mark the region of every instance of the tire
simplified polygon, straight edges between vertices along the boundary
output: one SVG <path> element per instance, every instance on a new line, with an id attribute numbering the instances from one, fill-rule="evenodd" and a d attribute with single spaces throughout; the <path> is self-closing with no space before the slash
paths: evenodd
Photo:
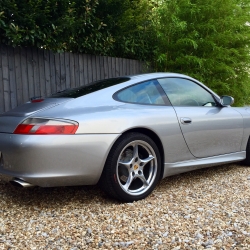
<path id="1" fill-rule="evenodd" d="M 161 159 L 158 148 L 152 139 L 144 134 L 131 132 L 123 135 L 115 142 L 108 156 L 100 181 L 101 188 L 109 195 L 116 199 L 126 202 L 131 202 L 143 199 L 149 195 L 155 187 L 161 175 Z"/>
<path id="2" fill-rule="evenodd" d="M 246 158 L 243 162 L 242 160 L 242 164 L 249 166 L 250 166 L 250 139 L 249 137 L 246 149 Z"/>

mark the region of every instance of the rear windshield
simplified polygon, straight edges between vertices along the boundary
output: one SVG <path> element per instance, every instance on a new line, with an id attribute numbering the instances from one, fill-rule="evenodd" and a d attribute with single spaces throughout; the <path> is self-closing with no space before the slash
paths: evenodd
<path id="1" fill-rule="evenodd" d="M 121 83 L 131 80 L 127 77 L 120 77 L 118 78 L 114 78 L 106 79 L 94 82 L 88 85 L 83 86 L 75 88 L 67 89 L 56 93 L 51 95 L 50 98 L 61 98 L 59 97 L 66 98 L 75 98 L 80 97 L 99 90 L 115 85 Z"/>

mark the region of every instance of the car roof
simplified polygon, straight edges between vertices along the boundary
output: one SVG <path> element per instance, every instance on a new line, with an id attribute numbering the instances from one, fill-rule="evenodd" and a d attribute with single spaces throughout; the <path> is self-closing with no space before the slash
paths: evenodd
<path id="1" fill-rule="evenodd" d="M 197 83 L 210 92 L 217 96 L 216 93 L 215 93 L 206 86 L 195 79 L 186 75 L 177 73 L 163 72 L 159 72 L 155 73 L 149 73 L 141 74 L 129 75 L 112 78 L 100 80 L 93 84 L 97 84 L 102 81 L 107 81 L 113 79 L 113 80 L 118 79 L 123 79 L 126 81 L 121 81 L 121 83 L 116 84 L 102 88 L 101 88 L 94 90 L 94 85 L 89 85 L 81 86 L 78 88 L 83 90 L 86 88 L 90 88 L 90 92 L 86 93 L 82 94 L 79 91 L 79 96 L 74 97 L 72 95 L 70 96 L 66 94 L 67 90 L 69 93 L 70 89 L 66 90 L 59 93 L 55 93 L 50 97 L 71 97 L 71 96 L 74 98 L 84 96 L 84 95 L 96 92 L 102 91 L 103 94 L 112 94 L 112 95 L 116 92 L 122 89 L 141 82 L 151 80 L 163 78 L 167 78 L 172 77 L 188 79 Z M 76 91 L 76 89 L 72 89 L 72 91 Z"/>
<path id="2" fill-rule="evenodd" d="M 170 77 L 179 77 L 192 78 L 182 74 L 177 73 L 165 72 L 157 72 L 155 73 L 145 73 L 141 74 L 129 75 L 127 76 L 130 77 L 132 79 L 140 79 L 142 80 L 151 78 L 155 78 Z"/>

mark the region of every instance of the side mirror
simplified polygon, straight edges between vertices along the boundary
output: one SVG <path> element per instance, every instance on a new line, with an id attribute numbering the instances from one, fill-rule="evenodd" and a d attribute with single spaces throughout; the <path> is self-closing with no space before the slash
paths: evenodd
<path id="1" fill-rule="evenodd" d="M 234 98 L 230 96 L 222 96 L 220 100 L 221 105 L 224 106 L 229 106 L 233 104 L 234 102 Z"/>

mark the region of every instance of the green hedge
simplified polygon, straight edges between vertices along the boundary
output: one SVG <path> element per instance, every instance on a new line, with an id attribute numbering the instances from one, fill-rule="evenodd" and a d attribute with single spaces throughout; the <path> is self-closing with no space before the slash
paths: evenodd
<path id="1" fill-rule="evenodd" d="M 146 59 L 152 50 L 148 43 L 148 33 L 147 28 L 149 25 L 148 20 L 150 12 L 150 7 L 145 0 L 133 1 L 129 0 L 75 0 L 71 1 L 65 0 L 0 0 L 0 42 L 8 45 L 17 46 L 34 46 L 40 48 L 50 49 L 54 51 L 65 51 L 80 52 L 103 55 L 108 55 L 140 59 Z"/>

